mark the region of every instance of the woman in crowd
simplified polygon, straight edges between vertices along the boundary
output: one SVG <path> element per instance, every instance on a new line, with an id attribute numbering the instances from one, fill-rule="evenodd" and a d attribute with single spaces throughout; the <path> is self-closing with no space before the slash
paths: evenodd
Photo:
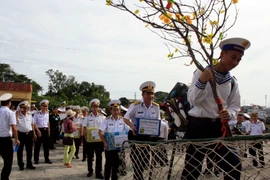
<path id="1" fill-rule="evenodd" d="M 73 132 L 76 131 L 76 128 L 74 128 L 73 121 L 74 115 L 75 117 L 76 112 L 72 111 L 73 110 L 70 110 L 66 111 L 66 118 L 63 123 L 64 127 L 64 138 L 72 138 L 74 137 Z M 66 167 L 70 168 L 73 166 L 70 163 L 73 156 L 74 156 L 75 152 L 75 145 L 73 141 L 72 145 L 65 145 L 64 154 L 64 158 L 63 162 Z"/>

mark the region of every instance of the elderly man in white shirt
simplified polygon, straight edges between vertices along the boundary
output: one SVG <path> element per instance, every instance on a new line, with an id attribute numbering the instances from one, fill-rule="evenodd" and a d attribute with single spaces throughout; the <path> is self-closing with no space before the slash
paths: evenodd
<path id="1" fill-rule="evenodd" d="M 18 133 L 18 137 L 20 141 L 20 145 L 17 152 L 17 159 L 20 170 L 24 170 L 23 156 L 23 152 L 24 146 L 25 144 L 26 150 L 27 163 L 26 168 L 29 169 L 35 169 L 37 168 L 32 165 L 32 157 L 33 143 L 33 139 L 36 139 L 36 135 L 34 129 L 34 124 L 32 114 L 28 111 L 29 105 L 28 101 L 23 101 L 18 104 L 18 110 L 16 116 Z"/>
<path id="2" fill-rule="evenodd" d="M 251 122 L 249 127 L 248 132 L 250 135 L 262 135 L 267 132 L 266 131 L 264 123 L 262 121 L 258 120 L 258 112 L 254 111 L 251 115 Z M 263 142 L 260 142 L 255 144 L 249 149 L 249 153 L 253 156 L 253 166 L 257 167 L 258 165 L 258 163 L 256 159 L 257 154 L 256 151 L 258 151 L 259 161 L 262 168 L 265 164 L 264 159 L 263 146 Z"/>

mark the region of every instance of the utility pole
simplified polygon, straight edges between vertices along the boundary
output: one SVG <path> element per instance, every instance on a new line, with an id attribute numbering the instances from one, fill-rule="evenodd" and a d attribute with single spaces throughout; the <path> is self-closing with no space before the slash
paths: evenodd
<path id="1" fill-rule="evenodd" d="M 134 100 L 136 100 L 136 91 L 135 93 Z"/>
<path id="2" fill-rule="evenodd" d="M 265 105 L 267 109 L 267 95 L 265 95 Z"/>

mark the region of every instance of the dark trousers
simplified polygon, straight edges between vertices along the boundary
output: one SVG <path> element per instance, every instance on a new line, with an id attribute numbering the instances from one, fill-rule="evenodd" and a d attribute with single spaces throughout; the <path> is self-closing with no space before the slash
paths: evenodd
<path id="1" fill-rule="evenodd" d="M 263 147 L 263 143 L 261 142 L 259 143 L 254 144 L 252 148 L 249 148 L 249 153 L 254 157 L 253 161 L 253 165 L 256 166 L 258 165 L 258 163 L 256 159 L 257 153 L 256 151 L 258 151 L 259 161 L 261 164 L 262 165 L 264 166 L 265 165 L 264 158 Z"/>
<path id="2" fill-rule="evenodd" d="M 1 180 L 9 180 L 9 176 L 11 172 L 12 168 L 13 158 L 13 143 L 10 137 L 0 137 L 0 155 L 1 155 L 4 162 L 4 165 L 2 169 L 1 176 Z"/>
<path id="3" fill-rule="evenodd" d="M 105 151 L 106 162 L 105 165 L 105 180 L 109 180 L 111 176 L 111 180 L 116 180 L 118 179 L 117 172 L 118 174 L 119 160 L 119 154 L 117 154 L 121 151 L 117 150 L 113 150 L 109 151 Z"/>
<path id="4" fill-rule="evenodd" d="M 18 138 L 20 142 L 20 145 L 17 152 L 17 156 L 18 166 L 20 167 L 24 167 L 23 158 L 23 151 L 25 145 L 26 153 L 27 163 L 27 167 L 31 167 L 32 165 L 32 157 L 33 139 L 33 132 L 25 133 L 18 131 Z"/>
<path id="5" fill-rule="evenodd" d="M 150 155 L 150 146 L 148 147 L 142 147 L 138 148 L 133 144 L 130 145 L 131 149 L 130 158 L 131 158 L 133 169 L 134 172 L 133 177 L 134 180 L 144 180 L 143 175 L 143 171 L 149 167 Z M 150 140 L 149 136 L 140 135 L 134 136 L 132 133 L 132 131 L 129 131 L 128 136 L 128 140 L 145 141 L 150 141 Z"/>
<path id="6" fill-rule="evenodd" d="M 76 150 L 74 155 L 77 156 L 78 156 L 79 150 L 79 148 L 81 144 L 82 137 L 78 138 L 74 138 L 75 146 Z"/>
<path id="7" fill-rule="evenodd" d="M 39 128 L 40 131 L 42 135 L 41 137 L 37 137 L 37 141 L 35 141 L 34 154 L 34 160 L 35 162 L 39 162 L 39 156 L 41 144 L 43 144 L 44 157 L 45 161 L 49 161 L 49 143 L 48 128 L 46 128 L 46 130 L 43 128 Z"/>
<path id="8" fill-rule="evenodd" d="M 92 163 L 93 165 L 92 160 L 95 153 L 96 158 L 96 162 L 95 171 L 96 175 L 100 175 L 102 170 L 102 152 L 104 151 L 104 147 L 103 142 L 94 142 L 92 143 L 87 143 L 87 160 L 88 168 L 88 172 L 93 172 Z"/>
<path id="9" fill-rule="evenodd" d="M 191 144 L 186 150 L 185 165 L 184 169 L 182 173 L 182 178 L 180 179 L 187 180 L 197 180 L 202 170 L 202 163 L 207 153 L 209 158 L 216 161 L 219 168 L 228 173 L 224 177 L 225 180 L 240 180 L 241 176 L 241 172 L 242 166 L 240 161 L 233 150 L 225 146 L 220 144 L 216 144 L 203 147 L 198 145 Z M 189 139 L 208 138 L 214 138 L 221 137 L 221 129 L 222 125 L 220 119 L 197 118 L 195 117 L 189 116 L 188 119 L 189 122 L 185 136 L 185 138 Z M 218 159 L 220 155 L 223 159 Z M 209 149 L 212 150 L 210 154 Z"/>
<path id="10" fill-rule="evenodd" d="M 83 143 L 83 158 L 84 160 L 87 156 L 87 152 L 88 144 L 86 141 L 84 137 L 82 137 Z"/>
<path id="11" fill-rule="evenodd" d="M 55 143 L 56 143 L 57 136 L 56 132 L 56 128 L 51 128 L 50 131 L 49 144 L 49 148 L 53 149 L 51 148 L 53 148 Z"/>

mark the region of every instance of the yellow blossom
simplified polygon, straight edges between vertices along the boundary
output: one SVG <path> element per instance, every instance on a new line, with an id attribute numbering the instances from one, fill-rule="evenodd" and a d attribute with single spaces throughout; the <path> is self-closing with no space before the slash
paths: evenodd
<path id="1" fill-rule="evenodd" d="M 146 24 L 145 27 L 146 28 L 150 25 L 148 24 Z"/>
<path id="2" fill-rule="evenodd" d="M 141 2 L 143 2 L 143 0 L 138 0 Z"/>
<path id="3" fill-rule="evenodd" d="M 136 14 L 140 13 L 139 12 L 138 8 L 134 13 Z"/>
<path id="4" fill-rule="evenodd" d="M 167 13 L 167 16 L 170 18 L 172 18 L 172 14 L 171 13 Z"/>
<path id="5" fill-rule="evenodd" d="M 164 22 L 165 24 L 169 24 L 171 22 L 170 18 L 166 17 L 164 17 Z"/>
<path id="6" fill-rule="evenodd" d="M 214 25 L 218 26 L 218 22 L 214 20 L 215 21 L 211 21 L 210 19 L 210 25 L 214 26 L 212 25 Z"/>
<path id="7" fill-rule="evenodd" d="M 205 12 L 204 6 L 199 12 L 200 15 L 204 14 Z"/>
<path id="8" fill-rule="evenodd" d="M 232 0 L 232 3 L 236 4 L 237 2 L 238 4 L 238 0 Z"/>
<path id="9" fill-rule="evenodd" d="M 106 0 L 106 5 L 110 6 L 112 2 L 112 0 Z"/>
<path id="10" fill-rule="evenodd" d="M 203 42 L 208 44 L 212 44 L 212 42 L 213 34 L 211 34 L 207 35 L 207 36 L 202 38 L 202 40 Z"/>
<path id="11" fill-rule="evenodd" d="M 188 24 L 192 24 L 192 20 L 191 20 L 189 15 L 185 15 L 187 16 L 184 16 L 184 18 L 187 23 Z"/>
<path id="12" fill-rule="evenodd" d="M 163 21 L 165 17 L 163 14 L 159 16 L 160 20 L 162 20 Z"/>
<path id="13" fill-rule="evenodd" d="M 173 53 L 169 53 L 167 56 L 169 58 L 171 58 L 175 55 Z"/>
<path id="14" fill-rule="evenodd" d="M 215 58 L 214 57 L 212 61 L 213 65 L 216 65 L 220 62 Z"/>
<path id="15" fill-rule="evenodd" d="M 175 54 L 176 53 L 179 51 L 177 47 L 175 50 Z"/>
<path id="16" fill-rule="evenodd" d="M 220 11 L 220 13 L 224 13 L 226 11 L 224 9 Z"/>

